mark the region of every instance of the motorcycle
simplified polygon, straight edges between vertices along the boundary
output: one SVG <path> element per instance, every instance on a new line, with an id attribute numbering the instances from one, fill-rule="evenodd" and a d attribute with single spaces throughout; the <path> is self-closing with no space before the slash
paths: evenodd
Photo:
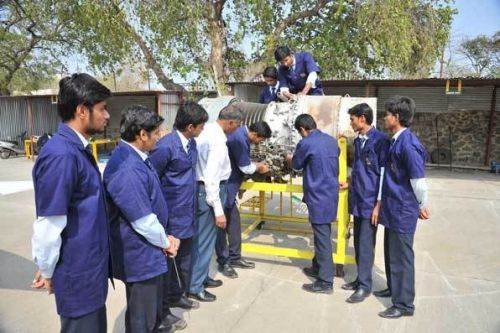
<path id="1" fill-rule="evenodd" d="M 19 141 L 9 140 L 0 140 L 0 158 L 3 159 L 7 159 L 12 156 L 24 155 L 25 153 L 23 145 L 26 134 L 26 131 L 15 137 L 20 140 Z M 19 142 L 21 142 L 21 146 L 19 146 Z"/>

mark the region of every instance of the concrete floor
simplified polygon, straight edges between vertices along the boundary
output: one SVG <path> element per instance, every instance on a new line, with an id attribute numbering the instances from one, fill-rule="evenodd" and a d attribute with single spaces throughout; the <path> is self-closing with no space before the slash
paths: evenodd
<path id="1" fill-rule="evenodd" d="M 190 312 L 173 311 L 183 316 L 188 322 L 185 332 L 448 332 L 500 332 L 500 207 L 500 177 L 482 172 L 452 172 L 441 170 L 429 170 L 431 220 L 419 223 L 415 239 L 416 267 L 416 312 L 414 317 L 395 320 L 380 319 L 376 314 L 389 305 L 389 300 L 370 297 L 360 304 L 352 305 L 345 302 L 350 293 L 339 289 L 344 279 L 336 278 L 334 295 L 315 295 L 301 291 L 301 284 L 310 281 L 301 272 L 301 268 L 310 264 L 305 260 L 249 255 L 258 264 L 255 270 L 239 270 L 239 278 L 232 281 L 215 274 L 224 280 L 224 286 L 213 290 L 219 300 Z M 31 260 L 31 246 L 32 222 L 35 216 L 31 178 L 32 162 L 21 158 L 0 161 L 0 274 L 0 332 L 56 332 L 59 328 L 59 321 L 55 311 L 54 298 L 43 292 L 31 290 L 30 284 L 36 269 Z M 116 290 L 110 289 L 107 306 L 109 332 L 123 332 L 125 297 L 123 285 L 118 281 Z M 287 235 L 261 230 L 251 235 L 273 242 L 304 248 L 311 248 L 310 237 Z M 382 242 L 383 233 L 380 229 L 377 239 L 378 243 L 374 271 L 374 290 L 385 287 Z M 345 282 L 355 278 L 355 266 L 345 266 Z"/>

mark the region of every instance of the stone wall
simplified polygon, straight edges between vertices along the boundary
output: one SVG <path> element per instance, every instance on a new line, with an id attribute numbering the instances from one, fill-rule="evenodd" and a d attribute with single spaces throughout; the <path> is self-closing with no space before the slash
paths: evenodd
<path id="1" fill-rule="evenodd" d="M 429 153 L 429 163 L 438 163 L 438 140 L 439 142 L 439 159 L 441 164 L 449 164 L 450 157 L 452 164 L 464 166 L 484 166 L 489 119 L 490 113 L 483 111 L 455 111 L 457 112 L 439 113 L 416 113 L 411 129 L 418 137 Z M 492 160 L 500 161 L 500 113 L 496 112 L 496 125 L 492 137 L 492 144 L 490 158 Z M 384 129 L 383 115 L 380 111 L 377 115 L 377 128 Z"/>

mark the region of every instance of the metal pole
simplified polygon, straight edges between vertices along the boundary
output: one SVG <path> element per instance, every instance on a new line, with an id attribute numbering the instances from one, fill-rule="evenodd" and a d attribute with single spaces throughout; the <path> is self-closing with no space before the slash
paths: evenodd
<path id="1" fill-rule="evenodd" d="M 439 133 L 438 120 L 439 114 L 437 114 L 435 120 L 436 132 L 437 138 L 436 136 L 437 144 L 437 150 L 438 154 L 437 161 L 438 166 L 440 166 L 440 152 L 439 137 Z"/>
<path id="2" fill-rule="evenodd" d="M 490 116 L 488 128 L 488 133 L 486 145 L 486 146 L 484 165 L 489 167 L 491 150 L 492 143 L 492 139 L 493 131 L 495 127 L 495 114 L 496 96 L 497 86 L 494 86 L 491 99 Z"/>

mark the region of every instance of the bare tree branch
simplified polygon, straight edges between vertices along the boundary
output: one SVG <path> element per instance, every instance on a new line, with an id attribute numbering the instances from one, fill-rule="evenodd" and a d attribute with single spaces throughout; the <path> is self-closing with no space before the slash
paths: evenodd
<path id="1" fill-rule="evenodd" d="M 134 40 L 141 50 L 146 60 L 148 67 L 153 71 L 164 88 L 168 90 L 183 91 L 185 90 L 184 87 L 178 84 L 174 83 L 172 79 L 168 78 L 165 74 L 163 69 L 159 63 L 155 58 L 152 52 L 145 41 L 133 27 L 129 23 L 123 15 L 121 22 L 125 28 L 131 35 Z M 113 7 L 117 12 L 118 14 L 122 14 L 121 10 L 118 3 L 114 3 Z"/>

